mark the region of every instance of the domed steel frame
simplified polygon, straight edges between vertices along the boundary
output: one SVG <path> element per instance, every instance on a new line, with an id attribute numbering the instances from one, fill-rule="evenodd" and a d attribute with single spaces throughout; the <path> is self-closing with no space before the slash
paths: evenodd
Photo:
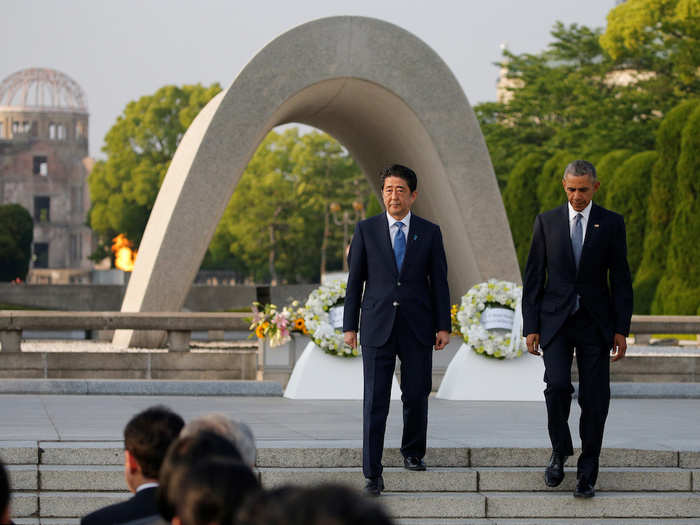
<path id="1" fill-rule="evenodd" d="M 5 78 L 0 84 L 0 109 L 8 109 L 66 111 L 81 113 L 87 113 L 87 98 L 85 93 L 78 83 L 66 74 L 56 70 L 44 68 L 27 68 L 19 71 Z"/>

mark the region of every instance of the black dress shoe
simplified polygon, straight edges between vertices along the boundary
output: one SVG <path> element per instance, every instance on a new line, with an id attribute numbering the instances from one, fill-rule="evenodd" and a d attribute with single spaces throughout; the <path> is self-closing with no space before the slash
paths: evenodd
<path id="1" fill-rule="evenodd" d="M 548 465 L 545 471 L 545 482 L 548 487 L 556 487 L 561 484 L 564 478 L 564 465 L 568 456 L 565 456 L 553 451 Z"/>
<path id="2" fill-rule="evenodd" d="M 369 495 L 374 496 L 379 496 L 384 489 L 383 476 L 379 476 L 375 478 L 366 478 L 366 484 L 364 488 L 364 492 Z"/>
<path id="3" fill-rule="evenodd" d="M 591 498 L 595 496 L 595 491 L 593 485 L 582 479 L 578 479 L 573 495 L 578 498 Z"/>
<path id="4" fill-rule="evenodd" d="M 426 466 L 425 462 L 421 459 L 417 457 L 412 456 L 404 457 L 404 466 L 407 470 L 418 471 L 426 471 Z"/>

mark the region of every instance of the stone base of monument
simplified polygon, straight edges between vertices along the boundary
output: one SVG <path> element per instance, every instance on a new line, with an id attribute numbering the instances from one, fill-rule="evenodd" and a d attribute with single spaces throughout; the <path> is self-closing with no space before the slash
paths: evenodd
<path id="1" fill-rule="evenodd" d="M 344 358 L 330 355 L 321 350 L 314 342 L 309 342 L 295 365 L 284 393 L 284 397 L 292 399 L 363 399 L 363 371 L 362 358 Z M 395 376 L 392 383 L 391 400 L 397 400 L 401 398 L 400 387 Z"/>
<path id="2" fill-rule="evenodd" d="M 477 354 L 465 344 L 462 344 L 446 371 L 436 397 L 451 400 L 539 401 L 544 401 L 544 364 L 541 358 L 526 354 L 518 358 L 503 360 L 487 358 Z"/>

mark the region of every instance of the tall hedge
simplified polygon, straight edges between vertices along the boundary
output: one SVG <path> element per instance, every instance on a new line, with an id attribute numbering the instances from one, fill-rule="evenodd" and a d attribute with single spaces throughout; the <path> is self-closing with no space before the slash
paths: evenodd
<path id="1" fill-rule="evenodd" d="M 28 271 L 31 254 L 31 245 L 33 238 L 33 221 L 29 212 L 19 204 L 0 205 L 0 281 L 12 281 L 17 278 L 24 280 Z"/>
<path id="2" fill-rule="evenodd" d="M 646 226 L 647 203 L 651 186 L 651 172 L 655 163 L 658 159 L 658 153 L 653 150 L 632 155 L 618 167 L 610 181 L 607 192 L 605 207 L 623 215 L 625 220 L 627 237 L 628 259 L 632 276 L 634 276 L 641 262 L 644 246 L 644 234 Z M 643 313 L 636 310 L 635 313 Z"/>
<path id="3" fill-rule="evenodd" d="M 601 183 L 600 187 L 595 196 L 595 202 L 605 206 L 607 198 L 607 193 L 616 171 L 626 160 L 635 153 L 629 149 L 617 149 L 609 152 L 602 156 L 598 162 L 593 164 L 595 165 L 598 179 Z"/>
<path id="4" fill-rule="evenodd" d="M 700 105 L 696 104 L 682 131 L 681 138 L 681 150 L 677 165 L 677 182 L 675 211 L 670 230 L 670 237 L 666 238 L 668 245 L 666 264 L 666 270 L 658 286 L 652 307 L 652 311 L 667 315 L 693 315 L 700 314 L 700 138 Z"/>
<path id="5" fill-rule="evenodd" d="M 579 157 L 567 151 L 559 150 L 552 155 L 544 164 L 538 180 L 537 191 L 537 195 L 540 206 L 540 211 L 543 212 L 551 209 L 566 202 L 566 196 L 562 186 L 562 179 L 564 171 L 569 163 Z"/>
<path id="6" fill-rule="evenodd" d="M 682 103 L 671 110 L 664 118 L 657 133 L 656 150 L 659 154 L 659 158 L 652 170 L 652 177 L 647 210 L 647 223 L 642 261 L 635 277 L 634 286 L 636 294 L 635 303 L 640 312 L 662 313 L 657 306 L 651 308 L 658 284 L 666 270 L 667 252 L 671 222 L 675 214 L 675 206 L 677 179 L 676 167 L 681 147 L 681 133 L 689 116 L 698 104 L 698 100 L 690 100 Z"/>
<path id="7" fill-rule="evenodd" d="M 546 154 L 542 152 L 534 152 L 527 155 L 518 161 L 509 175 L 507 185 L 503 192 L 503 199 L 509 222 L 518 260 L 522 271 L 524 268 L 529 250 L 533 222 L 539 210 L 539 202 L 537 196 L 538 177 L 547 158 Z"/>

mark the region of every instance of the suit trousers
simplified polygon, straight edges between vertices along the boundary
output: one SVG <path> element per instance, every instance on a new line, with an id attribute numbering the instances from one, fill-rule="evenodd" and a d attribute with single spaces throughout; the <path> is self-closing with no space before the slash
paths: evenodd
<path id="1" fill-rule="evenodd" d="M 553 450 L 567 456 L 573 455 L 572 441 L 568 423 L 572 395 L 574 391 L 571 381 L 571 366 L 575 347 L 579 378 L 578 402 L 581 408 L 579 432 L 582 443 L 582 450 L 577 463 L 577 479 L 582 478 L 594 485 L 597 479 L 605 422 L 607 417 L 610 399 L 609 375 L 610 371 L 610 347 L 604 340 L 596 324 L 582 306 L 576 313 L 570 316 L 549 344 L 543 350 L 546 388 L 544 392 L 548 416 L 548 428 Z"/>
<path id="2" fill-rule="evenodd" d="M 391 334 L 386 344 L 380 347 L 362 346 L 362 353 L 364 377 L 363 428 L 363 473 L 366 478 L 374 478 L 381 475 L 383 468 L 381 463 L 383 451 L 386 424 L 390 403 L 391 387 L 395 368 L 396 356 L 400 359 L 402 401 L 403 405 L 403 429 L 401 452 L 404 457 L 414 456 L 420 458 L 424 457 L 426 449 L 428 398 L 432 387 L 432 346 L 425 346 L 416 339 L 407 321 L 397 312 Z"/>

